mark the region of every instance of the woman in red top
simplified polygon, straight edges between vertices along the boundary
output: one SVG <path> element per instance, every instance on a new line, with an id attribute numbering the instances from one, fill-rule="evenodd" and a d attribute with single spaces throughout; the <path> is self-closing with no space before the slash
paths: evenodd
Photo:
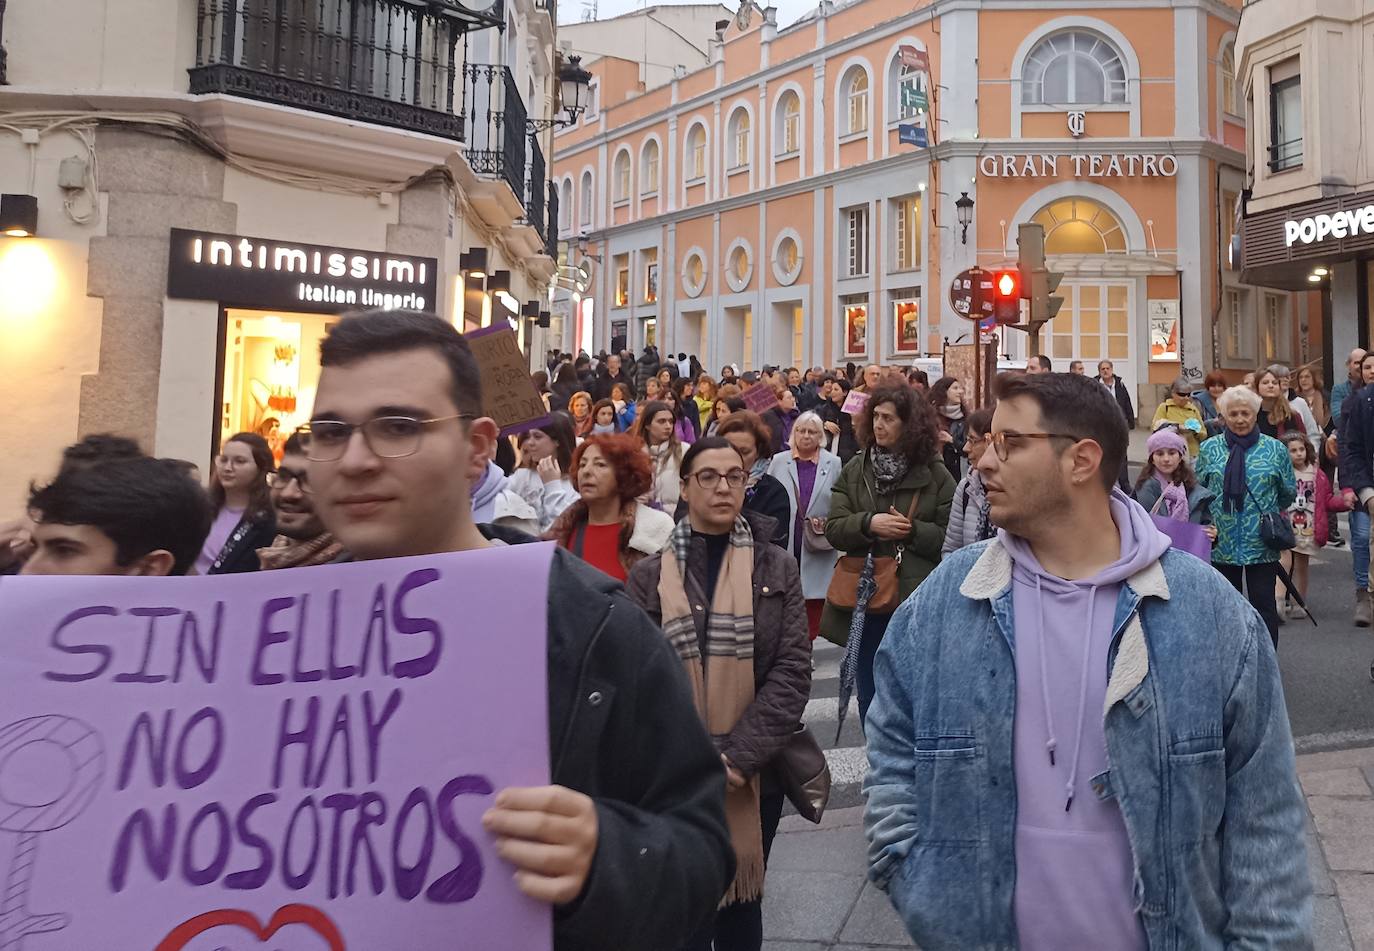
<path id="1" fill-rule="evenodd" d="M 625 435 L 591 435 L 577 448 L 572 457 L 573 486 L 580 498 L 565 510 L 545 535 L 609 575 L 624 582 L 630 568 L 641 559 L 665 548 L 674 527 L 671 517 L 637 501 L 649 488 L 652 481 L 651 463 L 637 438 Z"/>

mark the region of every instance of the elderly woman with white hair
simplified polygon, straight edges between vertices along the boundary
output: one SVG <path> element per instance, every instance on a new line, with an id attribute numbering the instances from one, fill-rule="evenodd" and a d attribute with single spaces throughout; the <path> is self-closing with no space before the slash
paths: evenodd
<path id="1" fill-rule="evenodd" d="M 1283 513 L 1296 497 L 1295 476 L 1288 450 L 1281 441 L 1261 433 L 1256 423 L 1262 404 L 1260 395 L 1246 385 L 1228 388 L 1216 402 L 1226 429 L 1202 444 L 1196 467 L 1197 480 L 1215 495 L 1211 514 L 1218 533 L 1212 552 L 1213 563 L 1238 591 L 1243 591 L 1264 621 L 1277 648 L 1279 622 L 1275 594 L 1280 552 L 1267 546 L 1260 532 L 1261 516 L 1266 513 Z"/>
<path id="2" fill-rule="evenodd" d="M 787 491 L 790 509 L 790 523 L 787 548 L 799 562 L 804 596 L 806 602 L 810 637 L 814 640 L 817 635 L 826 593 L 839 554 L 825 538 L 825 523 L 830 507 L 831 491 L 843 467 L 839 456 L 822 448 L 825 433 L 821 417 L 811 410 L 799 415 L 791 429 L 788 450 L 773 456 L 767 473 L 777 479 Z"/>

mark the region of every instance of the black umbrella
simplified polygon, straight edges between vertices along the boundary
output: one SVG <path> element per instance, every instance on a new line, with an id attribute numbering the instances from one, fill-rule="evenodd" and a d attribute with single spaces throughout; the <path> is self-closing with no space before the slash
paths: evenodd
<path id="1" fill-rule="evenodd" d="M 855 684 L 868 603 L 877 590 L 873 555 L 871 551 L 867 556 L 856 587 L 856 603 L 852 616 L 844 657 L 841 664 L 838 700 L 836 742 L 838 742 Z"/>
<path id="2" fill-rule="evenodd" d="M 1285 587 L 1287 596 L 1296 602 L 1303 610 L 1314 626 L 1318 625 L 1303 596 L 1299 593 L 1288 572 L 1280 562 L 1277 567 L 1278 577 Z M 1374 668 L 1372 668 L 1370 676 L 1374 677 Z"/>

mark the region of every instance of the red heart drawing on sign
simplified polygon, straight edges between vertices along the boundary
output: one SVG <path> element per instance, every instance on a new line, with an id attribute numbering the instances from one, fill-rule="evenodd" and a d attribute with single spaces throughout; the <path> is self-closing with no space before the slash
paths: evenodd
<path id="1" fill-rule="evenodd" d="M 279 908 L 265 927 L 260 925 L 256 916 L 244 910 L 224 909 L 204 913 L 177 926 L 156 947 L 153 951 L 182 951 L 193 938 L 219 926 L 236 926 L 253 933 L 263 944 L 282 928 L 297 924 L 309 927 L 326 940 L 331 951 L 346 951 L 345 942 L 338 929 L 325 913 L 315 907 L 301 904 L 291 904 Z"/>

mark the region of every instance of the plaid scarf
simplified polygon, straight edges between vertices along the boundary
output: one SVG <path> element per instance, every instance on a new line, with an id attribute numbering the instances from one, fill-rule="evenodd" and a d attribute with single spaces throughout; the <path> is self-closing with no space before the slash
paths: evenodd
<path id="1" fill-rule="evenodd" d="M 343 553 L 343 547 L 327 532 L 302 543 L 279 534 L 270 547 L 257 549 L 262 570 L 275 570 L 294 567 L 314 566 L 332 563 Z"/>
<path id="2" fill-rule="evenodd" d="M 674 529 L 669 550 L 664 553 L 658 587 L 665 635 L 681 659 L 689 679 L 696 708 L 711 735 L 719 740 L 731 732 L 755 697 L 753 662 L 754 646 L 752 567 L 754 539 L 746 519 L 737 515 L 716 585 L 706 626 L 706 648 L 704 661 L 684 582 L 692 540 L 691 522 L 684 518 Z M 764 880 L 759 781 L 757 775 L 740 788 L 726 790 L 726 817 L 737 859 L 737 875 L 720 906 L 761 898 Z"/>

